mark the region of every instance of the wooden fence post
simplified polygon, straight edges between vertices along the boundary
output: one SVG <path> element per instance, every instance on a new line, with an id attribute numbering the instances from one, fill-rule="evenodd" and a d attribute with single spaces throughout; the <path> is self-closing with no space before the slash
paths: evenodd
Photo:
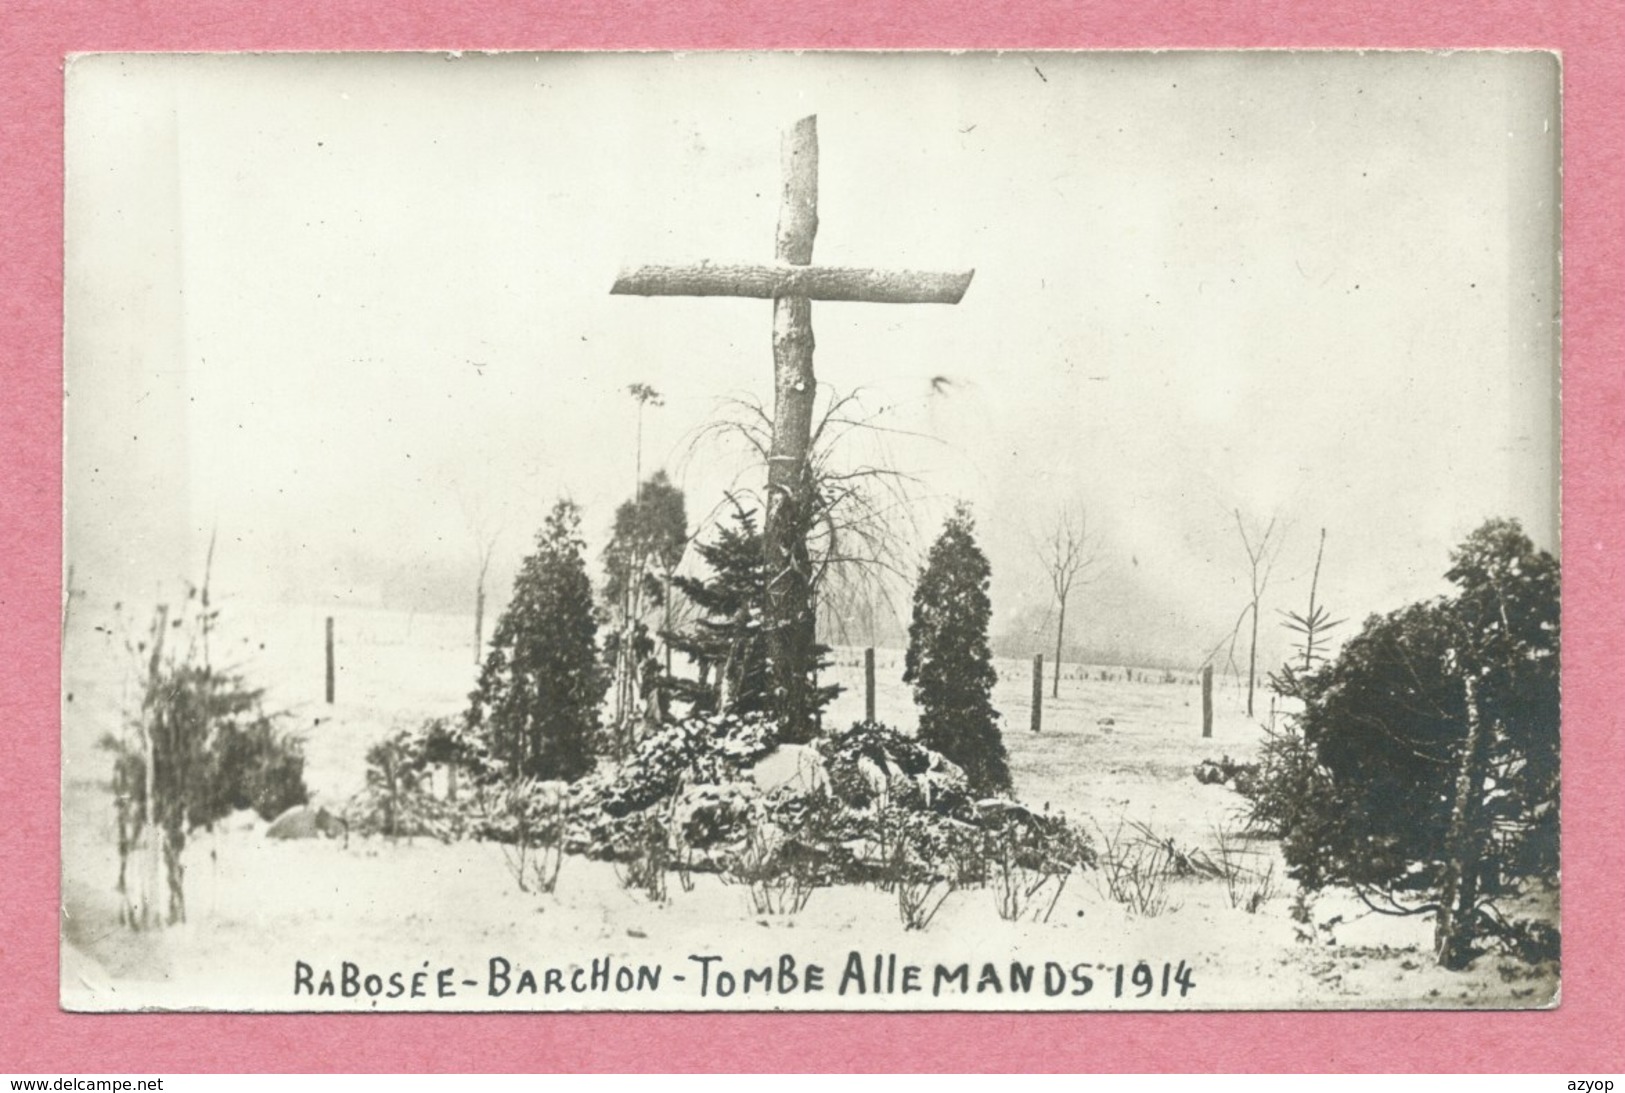
<path id="1" fill-rule="evenodd" d="M 335 702 L 335 660 L 334 637 L 334 620 L 333 616 L 327 616 L 325 626 L 325 649 L 326 653 L 325 694 L 326 703 L 330 705 Z"/>
<path id="2" fill-rule="evenodd" d="M 874 723 L 876 715 L 876 682 L 875 651 L 873 647 L 866 647 L 864 657 L 865 681 L 865 719 L 867 723 Z"/>
<path id="3" fill-rule="evenodd" d="M 1213 721 L 1213 705 L 1212 688 L 1213 670 L 1211 665 L 1204 665 L 1201 674 L 1202 700 L 1202 738 L 1208 738 L 1212 737 Z"/>
<path id="4" fill-rule="evenodd" d="M 1042 695 L 1043 654 L 1035 654 L 1033 659 L 1032 680 L 1032 700 L 1031 731 L 1037 733 L 1041 731 L 1043 693 Z"/>

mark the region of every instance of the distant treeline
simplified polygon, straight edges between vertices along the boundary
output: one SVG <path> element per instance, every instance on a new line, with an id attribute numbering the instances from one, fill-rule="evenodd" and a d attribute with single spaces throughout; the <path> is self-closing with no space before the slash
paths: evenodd
<path id="1" fill-rule="evenodd" d="M 471 562 L 435 558 L 389 561 L 358 555 L 342 558 L 339 564 L 300 575 L 281 591 L 281 597 L 291 602 L 308 602 L 314 594 L 328 603 L 335 598 L 361 606 L 387 610 L 455 615 L 472 614 L 474 573 Z M 903 650 L 908 642 L 906 624 L 884 605 L 855 618 L 826 606 L 820 613 L 819 635 L 831 645 Z M 1103 667 L 1112 666 L 1188 672 L 1199 669 L 1200 651 L 1185 659 L 1132 642 L 1067 641 L 1063 652 L 1064 663 Z M 1027 659 L 1041 652 L 1049 664 L 1054 654 L 1052 625 L 1041 611 L 1026 611 L 990 635 L 990 646 L 996 658 Z M 488 584 L 492 617 L 505 605 L 512 586 L 512 572 L 499 566 Z"/>
<path id="2" fill-rule="evenodd" d="M 1160 655 L 1123 644 L 1073 643 L 1067 642 L 1063 648 L 1063 665 L 1084 665 L 1089 668 L 1108 667 L 1183 672 L 1196 672 L 1200 667 L 1200 663 Z M 1053 637 L 1046 643 L 1042 635 L 1012 630 L 1007 630 L 991 638 L 990 644 L 995 657 L 1011 659 L 1028 659 L 1037 654 L 1042 654 L 1047 665 L 1054 659 Z"/>

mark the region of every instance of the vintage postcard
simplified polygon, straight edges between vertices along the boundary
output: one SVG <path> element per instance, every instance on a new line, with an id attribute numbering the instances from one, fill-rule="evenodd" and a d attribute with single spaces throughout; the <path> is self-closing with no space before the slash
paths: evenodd
<path id="1" fill-rule="evenodd" d="M 1549 52 L 1143 52 L 1139 53 L 99 54 L 67 66 L 61 1004 L 69 1010 L 504 1011 L 1522 1009 L 1560 998 L 1558 481 L 1560 64 Z"/>

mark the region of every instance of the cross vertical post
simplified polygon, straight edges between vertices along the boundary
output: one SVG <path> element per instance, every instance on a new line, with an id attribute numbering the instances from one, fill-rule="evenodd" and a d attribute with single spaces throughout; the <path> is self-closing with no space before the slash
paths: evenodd
<path id="1" fill-rule="evenodd" d="M 769 450 L 763 550 L 768 582 L 763 627 L 782 741 L 805 742 L 815 734 L 816 598 L 807 538 L 816 514 L 815 482 L 811 465 L 812 424 L 817 383 L 813 368 L 814 339 L 811 323 L 812 299 L 850 302 L 958 304 L 975 271 L 941 272 L 812 266 L 812 251 L 818 227 L 818 147 L 815 116 L 799 119 L 784 136 L 782 151 L 783 182 L 773 265 L 725 265 L 706 262 L 688 266 L 642 266 L 620 272 L 611 294 L 657 296 L 733 296 L 773 300 L 774 409 L 773 434 Z"/>
<path id="2" fill-rule="evenodd" d="M 773 345 L 775 381 L 774 425 L 768 462 L 767 501 L 763 538 L 768 580 L 766 638 L 771 679 L 785 720 L 783 735 L 794 743 L 811 739 L 809 674 L 813 665 L 816 632 L 807 541 L 812 489 L 810 466 L 811 426 L 816 392 L 810 298 L 788 294 L 774 298 Z M 783 185 L 776 243 L 776 259 L 790 266 L 810 266 L 817 227 L 817 138 L 814 117 L 801 118 L 785 135 L 782 146 Z"/>

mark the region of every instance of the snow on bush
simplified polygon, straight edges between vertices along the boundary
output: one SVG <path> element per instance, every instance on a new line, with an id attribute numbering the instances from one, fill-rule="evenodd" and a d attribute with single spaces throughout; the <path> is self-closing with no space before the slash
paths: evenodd
<path id="1" fill-rule="evenodd" d="M 344 823 L 348 829 L 362 836 L 381 835 L 392 841 L 400 837 L 431 836 L 447 842 L 461 833 L 465 817 L 449 803 L 433 794 L 429 778 L 430 758 L 425 744 L 433 738 L 432 729 L 437 723 L 431 722 L 418 729 L 400 729 L 366 751 L 366 784 L 344 807 Z"/>
<path id="2" fill-rule="evenodd" d="M 369 754 L 370 783 L 360 796 L 381 833 L 464 832 L 499 844 L 522 891 L 553 891 L 565 852 L 614 863 L 624 886 L 652 901 L 665 901 L 671 873 L 689 891 L 696 873 L 711 873 L 746 890 L 756 914 L 793 914 L 803 909 L 818 887 L 868 883 L 895 895 L 904 926 L 923 930 L 950 893 L 964 887 L 992 886 L 1001 916 L 1046 920 L 1072 872 L 1095 864 L 1090 840 L 1063 817 L 1037 813 L 1003 796 L 976 801 L 960 768 L 914 738 L 884 724 L 862 723 L 830 732 L 810 745 L 780 745 L 769 714 L 696 715 L 664 724 L 635 744 L 618 764 L 604 764 L 573 783 L 493 778 L 437 721 L 387 739 Z M 423 770 L 435 760 L 467 763 L 477 778 L 460 800 L 432 802 L 462 820 L 458 825 L 442 824 L 419 790 Z"/>

